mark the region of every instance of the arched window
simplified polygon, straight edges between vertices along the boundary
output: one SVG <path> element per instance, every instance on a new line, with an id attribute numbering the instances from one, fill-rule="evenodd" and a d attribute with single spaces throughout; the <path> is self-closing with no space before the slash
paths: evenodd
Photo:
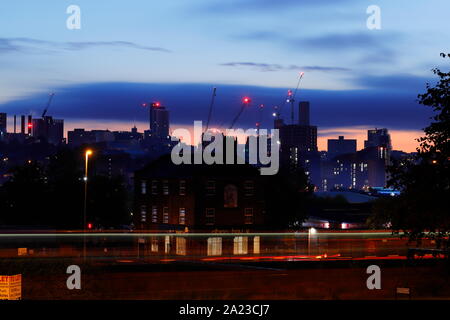
<path id="1" fill-rule="evenodd" d="M 238 191 L 236 186 L 231 184 L 229 184 L 225 186 L 224 191 L 224 207 L 227 208 L 236 208 L 238 205 Z"/>

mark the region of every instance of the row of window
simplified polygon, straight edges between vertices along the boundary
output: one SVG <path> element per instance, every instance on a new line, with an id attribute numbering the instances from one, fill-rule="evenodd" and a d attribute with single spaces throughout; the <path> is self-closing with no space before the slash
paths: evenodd
<path id="1" fill-rule="evenodd" d="M 254 182 L 251 180 L 246 180 L 244 183 L 244 196 L 254 196 Z M 208 180 L 206 184 L 206 195 L 216 195 L 216 184 L 214 180 Z M 179 180 L 178 195 L 186 195 L 186 180 Z M 151 195 L 158 195 L 158 180 L 151 180 Z M 162 195 L 169 195 L 169 180 L 162 180 Z M 142 179 L 141 184 L 141 194 L 147 194 L 147 181 Z"/>
<path id="2" fill-rule="evenodd" d="M 186 209 L 184 208 L 179 208 L 178 223 L 182 225 L 186 225 Z M 158 223 L 158 207 L 156 206 L 152 206 L 151 217 L 151 222 L 154 223 Z M 169 208 L 167 207 L 163 207 L 162 223 L 167 224 L 169 223 Z M 147 206 L 145 205 L 141 205 L 140 212 L 141 210 L 141 222 L 147 222 Z"/>
<path id="3" fill-rule="evenodd" d="M 206 225 L 215 225 L 215 208 L 206 208 L 205 211 Z M 254 224 L 254 215 L 253 208 L 244 208 L 244 224 Z M 182 225 L 186 224 L 186 208 L 179 208 L 178 220 L 178 224 Z M 152 206 L 151 217 L 151 223 L 158 223 L 158 206 Z M 163 207 L 162 223 L 167 224 L 169 223 L 169 207 Z M 141 222 L 147 222 L 147 206 L 142 204 L 141 209 Z"/>
<path id="4" fill-rule="evenodd" d="M 179 195 L 185 195 L 186 193 L 186 181 L 184 180 L 180 180 L 179 182 L 179 186 L 178 191 Z M 163 180 L 162 183 L 162 194 L 165 195 L 169 195 L 169 181 L 167 180 Z M 156 180 L 152 180 L 151 183 L 151 194 L 153 195 L 157 195 L 158 193 L 158 181 Z M 147 181 L 143 180 L 141 182 L 141 194 L 145 195 L 146 193 L 147 195 Z"/>

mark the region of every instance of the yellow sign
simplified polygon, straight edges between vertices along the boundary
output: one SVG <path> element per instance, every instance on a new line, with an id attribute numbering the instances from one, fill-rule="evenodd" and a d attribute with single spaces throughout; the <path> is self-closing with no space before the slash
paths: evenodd
<path id="1" fill-rule="evenodd" d="M 20 300 L 21 298 L 22 276 L 23 275 L 19 274 L 18 275 L 6 276 L 0 276 L 0 300 Z"/>

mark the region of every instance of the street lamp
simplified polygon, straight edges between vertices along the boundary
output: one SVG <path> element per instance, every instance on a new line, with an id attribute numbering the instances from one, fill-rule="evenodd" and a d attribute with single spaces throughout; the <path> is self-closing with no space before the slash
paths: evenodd
<path id="1" fill-rule="evenodd" d="M 310 229 L 309 227 L 308 234 L 308 255 L 310 255 L 311 247 L 311 236 L 315 235 L 317 231 L 316 230 L 315 228 L 311 227 Z"/>
<path id="2" fill-rule="evenodd" d="M 86 233 L 87 213 L 87 197 L 88 177 L 88 166 L 89 156 L 91 156 L 93 152 L 91 152 L 93 151 L 89 149 L 85 151 L 85 165 L 84 186 L 84 204 L 83 225 L 83 231 L 84 235 L 83 248 L 83 253 L 84 261 L 86 258 Z"/>

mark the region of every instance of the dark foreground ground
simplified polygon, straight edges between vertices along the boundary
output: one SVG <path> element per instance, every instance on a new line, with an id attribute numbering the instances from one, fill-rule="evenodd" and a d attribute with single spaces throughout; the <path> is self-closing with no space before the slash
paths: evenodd
<path id="1" fill-rule="evenodd" d="M 78 260 L 44 259 L 2 259 L 0 263 L 0 275 L 22 273 L 22 298 L 26 300 L 66 299 L 156 299 L 160 300 L 171 299 L 240 299 L 334 299 L 450 299 L 450 274 L 448 262 L 434 259 L 410 262 L 405 260 L 350 261 L 290 262 L 282 261 L 278 262 L 225 264 L 191 262 L 185 261 L 154 264 L 144 261 L 129 260 L 91 261 L 85 264 Z M 68 290 L 66 286 L 67 277 L 66 268 L 73 264 L 80 265 L 82 272 L 82 290 Z M 366 272 L 366 267 L 373 264 L 380 266 L 382 288 L 378 290 L 368 290 L 365 282 L 369 276 Z M 411 296 L 395 295 L 398 287 L 410 288 Z"/>

